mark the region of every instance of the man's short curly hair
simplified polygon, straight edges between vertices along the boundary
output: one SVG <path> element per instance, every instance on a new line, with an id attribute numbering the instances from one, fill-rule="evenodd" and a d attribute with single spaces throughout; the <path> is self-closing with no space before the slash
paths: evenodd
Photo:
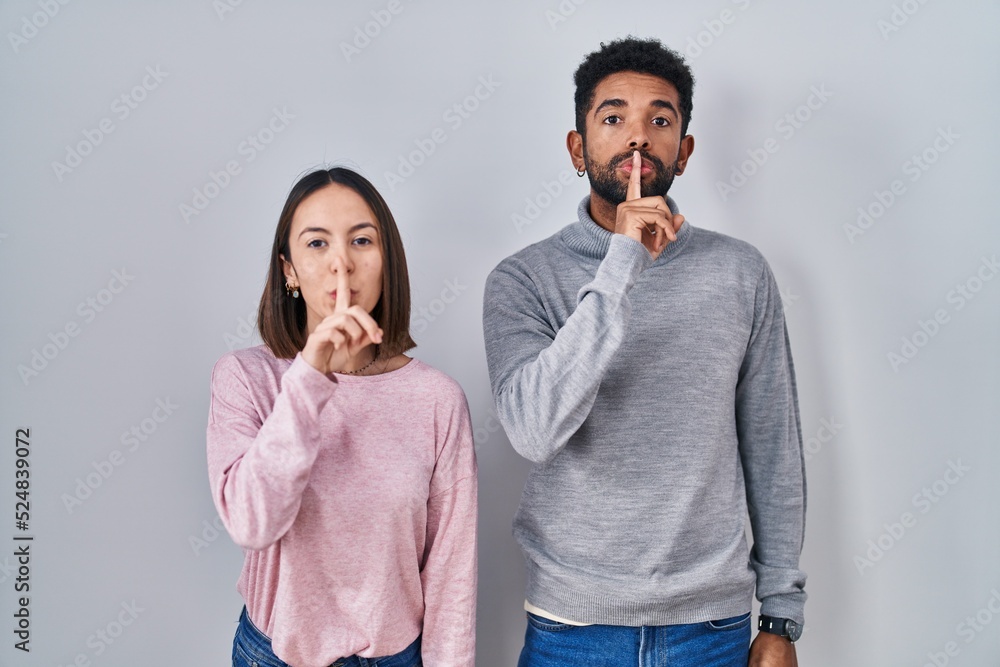
<path id="1" fill-rule="evenodd" d="M 596 86 L 608 76 L 620 72 L 628 71 L 654 75 L 672 84 L 678 90 L 681 118 L 681 137 L 685 136 L 691 116 L 694 79 L 692 72 L 680 54 L 666 47 L 657 39 L 639 39 L 630 37 L 601 44 L 600 50 L 588 54 L 574 74 L 575 86 L 576 130 L 585 135 L 586 115 L 593 104 Z"/>

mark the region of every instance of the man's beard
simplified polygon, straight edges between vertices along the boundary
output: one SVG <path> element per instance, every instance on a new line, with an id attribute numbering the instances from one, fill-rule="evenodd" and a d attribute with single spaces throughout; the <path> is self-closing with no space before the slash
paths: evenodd
<path id="1" fill-rule="evenodd" d="M 624 159 L 631 159 L 634 151 L 628 151 L 617 156 L 605 163 L 594 162 L 590 159 L 584 143 L 584 159 L 591 187 L 594 193 L 613 205 L 617 205 L 625 201 L 627 196 L 628 181 L 621 181 L 617 173 L 617 167 Z M 641 182 L 641 193 L 642 197 L 653 196 L 665 196 L 672 184 L 678 166 L 677 162 L 667 167 L 658 157 L 640 152 L 640 156 L 655 166 L 650 182 Z"/>

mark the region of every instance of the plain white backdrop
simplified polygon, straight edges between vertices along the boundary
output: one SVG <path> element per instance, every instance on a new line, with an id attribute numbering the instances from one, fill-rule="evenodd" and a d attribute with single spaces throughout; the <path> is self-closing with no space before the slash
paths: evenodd
<path id="1" fill-rule="evenodd" d="M 1 665 L 226 665 L 241 603 L 235 588 L 243 554 L 217 526 L 204 464 L 210 367 L 227 350 L 259 343 L 251 331 L 279 209 L 296 177 L 319 165 L 356 167 L 383 192 L 402 230 L 412 280 L 414 355 L 457 378 L 470 400 L 480 466 L 479 666 L 513 666 L 523 638 L 523 563 L 510 528 L 528 466 L 512 451 L 492 412 L 481 327 L 482 283 L 500 259 L 572 222 L 587 181 L 572 175 L 564 137 L 573 124 L 573 71 L 585 55 L 616 36 L 656 37 L 687 54 L 697 80 L 691 126 L 696 150 L 671 192 L 690 223 L 748 240 L 766 255 L 781 286 L 798 378 L 808 477 L 806 632 L 798 648 L 801 665 L 1000 665 L 1000 514 L 997 501 L 1000 296 L 997 185 L 1000 4 L 995 1 L 857 0 L 820 5 L 776 0 L 617 3 L 595 0 L 486 3 L 438 2 L 76 2 L 12 0 L 0 4 L 0 144 L 2 321 L 0 492 Z M 30 654 L 15 650 L 15 534 L 33 534 L 30 567 Z M 15 529 L 15 429 L 30 428 L 30 527 Z"/>

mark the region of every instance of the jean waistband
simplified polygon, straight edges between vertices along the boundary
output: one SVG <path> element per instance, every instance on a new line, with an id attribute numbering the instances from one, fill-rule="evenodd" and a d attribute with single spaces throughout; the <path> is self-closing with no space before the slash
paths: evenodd
<path id="1" fill-rule="evenodd" d="M 372 658 L 366 658 L 355 655 L 336 659 L 329 667 L 417 667 L 421 665 L 420 656 L 421 637 L 419 635 L 412 643 L 400 652 L 394 655 Z M 287 665 L 274 655 L 270 638 L 257 628 L 250 619 L 244 605 L 239 621 L 237 633 L 255 649 L 281 665 Z"/>

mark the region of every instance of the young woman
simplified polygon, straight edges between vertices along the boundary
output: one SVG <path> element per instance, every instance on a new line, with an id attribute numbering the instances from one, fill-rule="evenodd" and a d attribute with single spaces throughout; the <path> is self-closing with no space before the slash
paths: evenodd
<path id="1" fill-rule="evenodd" d="M 233 666 L 349 667 L 473 666 L 475 645 L 477 492 L 476 463 L 466 396 L 454 379 L 403 353 L 415 346 L 409 334 L 409 284 L 404 252 L 392 214 L 372 183 L 348 169 L 336 168 L 308 173 L 292 188 L 278 222 L 257 323 L 265 345 L 226 354 L 213 367 L 207 440 L 210 483 L 216 507 L 232 539 L 245 549 L 245 562 L 237 586 L 245 601 L 233 645 Z"/>

